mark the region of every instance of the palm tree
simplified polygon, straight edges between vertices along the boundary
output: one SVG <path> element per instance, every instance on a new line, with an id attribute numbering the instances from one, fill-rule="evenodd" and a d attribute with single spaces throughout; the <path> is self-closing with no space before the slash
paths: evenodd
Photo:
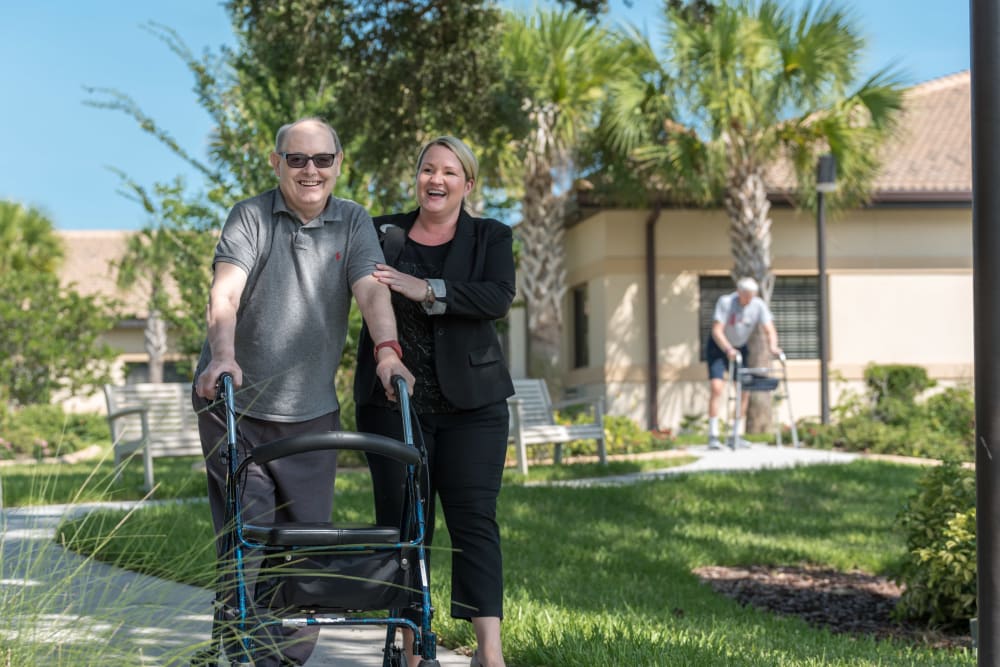
<path id="1" fill-rule="evenodd" d="M 52 222 L 39 210 L 16 202 L 8 201 L 0 201 L 0 273 L 15 271 L 30 271 L 54 274 L 64 256 L 64 250 L 61 239 L 54 232 Z"/>
<path id="2" fill-rule="evenodd" d="M 163 316 L 164 311 L 168 306 L 168 295 L 164 286 L 164 279 L 172 267 L 171 244 L 163 228 L 146 228 L 128 238 L 125 253 L 113 266 L 117 269 L 117 285 L 126 289 L 141 283 L 147 302 L 147 314 L 144 330 L 144 348 L 148 356 L 149 382 L 161 383 L 164 376 L 164 359 L 168 347 L 167 323 Z"/>
<path id="3" fill-rule="evenodd" d="M 118 286 L 125 289 L 139 286 L 145 296 L 147 311 L 144 333 L 144 348 L 148 355 L 149 382 L 163 382 L 164 359 L 168 346 L 168 325 L 175 325 L 183 352 L 191 352 L 191 338 L 199 342 L 203 337 L 203 311 L 197 304 L 204 304 L 210 277 L 207 272 L 211 262 L 211 248 L 215 243 L 214 235 L 206 231 L 217 225 L 213 207 L 190 202 L 183 197 L 184 183 L 179 177 L 169 184 L 156 184 L 151 193 L 118 171 L 127 190 L 121 192 L 140 204 L 153 220 L 151 224 L 128 238 L 124 255 L 112 264 Z M 180 294 L 180 306 L 174 306 L 169 285 L 173 285 Z"/>
<path id="4" fill-rule="evenodd" d="M 583 12 L 549 11 L 526 17 L 511 16 L 503 45 L 503 55 L 511 76 L 525 87 L 522 109 L 528 118 L 529 132 L 515 144 L 515 153 L 520 158 L 521 218 L 517 231 L 524 247 L 519 266 L 528 305 L 529 369 L 533 375 L 552 376 L 557 367 L 563 323 L 562 303 L 566 290 L 563 259 L 564 213 L 570 183 L 576 170 L 574 151 L 585 135 L 596 127 L 607 84 L 613 75 L 617 62 L 608 32 L 592 23 Z"/>
<path id="5" fill-rule="evenodd" d="M 901 102 L 901 88 L 890 72 L 883 70 L 856 86 L 864 42 L 850 14 L 829 0 L 796 10 L 773 0 L 743 0 L 696 7 L 674 5 L 665 7 L 666 58 L 659 59 L 649 42 L 634 32 L 623 36 L 634 65 L 633 76 L 616 80 L 605 122 L 614 146 L 624 152 L 654 188 L 686 203 L 722 202 L 728 215 L 733 277 L 752 276 L 760 283 L 762 297 L 770 301 L 774 280 L 771 268 L 771 226 L 768 176 L 777 168 L 789 169 L 797 179 L 799 204 L 812 205 L 817 156 L 831 151 L 837 159 L 839 189 L 834 205 L 862 201 L 878 166 L 879 147 L 891 133 Z M 767 404 L 751 411 L 751 422 L 759 428 L 768 424 Z M 751 344 L 751 363 L 757 365 L 765 343 L 757 337 Z"/>

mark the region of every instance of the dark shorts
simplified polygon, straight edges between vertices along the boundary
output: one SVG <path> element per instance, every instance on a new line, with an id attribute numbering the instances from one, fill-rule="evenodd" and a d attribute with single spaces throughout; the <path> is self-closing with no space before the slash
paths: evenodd
<path id="1" fill-rule="evenodd" d="M 725 352 L 719 347 L 714 338 L 710 335 L 706 343 L 706 360 L 708 367 L 709 379 L 724 379 L 728 370 L 729 364 L 729 359 Z M 737 348 L 745 360 L 749 355 L 748 345 Z"/>

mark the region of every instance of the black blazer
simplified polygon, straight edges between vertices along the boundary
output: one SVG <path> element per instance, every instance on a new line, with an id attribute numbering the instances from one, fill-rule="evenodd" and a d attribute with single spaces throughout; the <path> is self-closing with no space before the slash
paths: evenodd
<path id="1" fill-rule="evenodd" d="M 434 357 L 438 382 L 446 399 L 459 409 L 475 409 L 503 400 L 514 394 L 513 384 L 502 353 L 494 322 L 508 313 L 515 294 L 515 272 L 510 227 L 496 220 L 471 217 L 463 208 L 457 224 L 456 232 L 442 269 L 446 295 L 440 299 L 447 307 L 443 314 L 430 316 L 434 324 Z M 360 406 L 369 402 L 376 381 L 373 342 L 365 325 L 361 333 L 354 387 L 355 402 Z M 398 238 L 402 241 L 416 220 L 419 209 L 410 212 L 376 217 L 373 222 L 383 241 L 387 264 L 394 267 L 402 251 L 403 242 L 387 243 L 383 230 L 394 224 L 405 231 Z"/>

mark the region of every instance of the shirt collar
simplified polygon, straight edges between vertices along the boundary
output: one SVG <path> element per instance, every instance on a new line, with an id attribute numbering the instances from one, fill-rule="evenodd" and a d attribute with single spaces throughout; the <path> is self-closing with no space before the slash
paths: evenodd
<path id="1" fill-rule="evenodd" d="M 337 199 L 331 195 L 328 198 L 326 206 L 322 212 L 315 218 L 307 223 L 300 226 L 307 227 L 317 227 L 321 226 L 327 222 L 336 222 L 341 220 L 340 210 L 337 204 Z M 301 224 L 298 215 L 287 206 L 279 187 L 274 189 L 275 195 L 272 214 L 285 213 L 296 223 Z"/>

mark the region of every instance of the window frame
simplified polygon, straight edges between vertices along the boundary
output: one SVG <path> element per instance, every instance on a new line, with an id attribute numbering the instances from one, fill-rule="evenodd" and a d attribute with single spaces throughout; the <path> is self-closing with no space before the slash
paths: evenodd
<path id="1" fill-rule="evenodd" d="M 819 280 L 817 274 L 795 274 L 791 275 L 777 275 L 769 306 L 774 317 L 774 323 L 779 335 L 779 343 L 788 359 L 819 359 L 818 311 L 819 303 Z M 699 275 L 698 285 L 699 295 L 699 359 L 705 362 L 707 338 L 710 334 L 717 299 L 736 290 L 731 276 L 716 275 Z"/>

